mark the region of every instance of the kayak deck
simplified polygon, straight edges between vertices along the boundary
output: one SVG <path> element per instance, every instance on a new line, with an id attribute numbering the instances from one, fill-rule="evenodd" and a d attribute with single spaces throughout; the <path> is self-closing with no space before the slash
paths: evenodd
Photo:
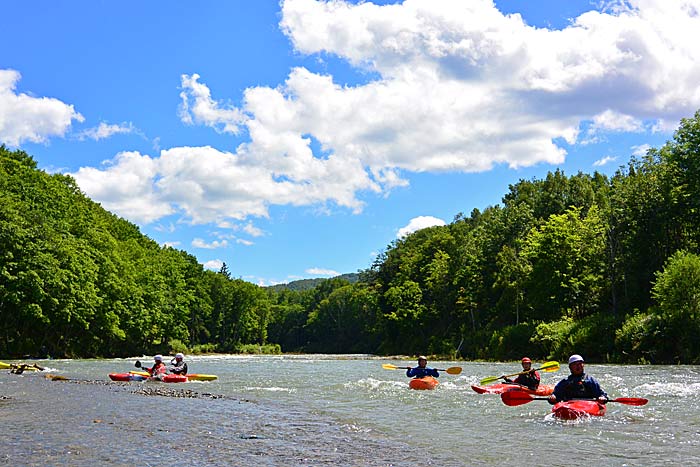
<path id="1" fill-rule="evenodd" d="M 559 402 L 552 407 L 552 412 L 556 418 L 564 420 L 575 420 L 583 417 L 596 416 L 603 416 L 606 412 L 606 405 L 596 401 L 586 400 L 572 400 Z"/>
<path id="2" fill-rule="evenodd" d="M 414 378 L 410 380 L 409 385 L 410 389 L 421 390 L 430 390 L 435 389 L 439 383 L 437 379 L 431 376 L 427 376 L 420 378 Z"/>
<path id="3" fill-rule="evenodd" d="M 526 387 L 517 384 L 499 383 L 486 386 L 471 385 L 471 388 L 476 392 L 480 394 L 488 393 L 489 394 L 501 394 L 505 392 L 516 390 L 539 396 L 547 396 L 553 394 L 554 386 L 540 384 L 536 390 L 532 390 Z"/>

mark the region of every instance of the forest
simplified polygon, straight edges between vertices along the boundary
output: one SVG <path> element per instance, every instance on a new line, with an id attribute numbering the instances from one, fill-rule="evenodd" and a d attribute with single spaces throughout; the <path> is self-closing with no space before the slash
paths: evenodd
<path id="1" fill-rule="evenodd" d="M 583 354 L 591 362 L 700 364 L 700 167 L 700 112 L 682 121 L 670 141 L 641 157 L 633 156 L 610 177 L 597 173 L 567 175 L 557 169 L 542 179 L 522 180 L 511 186 L 498 205 L 455 215 L 451 224 L 419 230 L 388 245 L 372 264 L 347 280 L 343 277 L 314 281 L 311 287 L 262 287 L 231 276 L 226 265 L 216 272 L 207 270 L 188 252 L 160 245 L 140 232 L 137 226 L 109 212 L 83 194 L 72 177 L 40 171 L 35 160 L 24 151 L 0 149 L 0 357 L 115 357 L 174 352 L 276 353 L 283 352 L 407 355 L 426 354 L 442 358 L 476 360 L 507 360 L 520 358 L 563 359 L 571 353 Z"/>

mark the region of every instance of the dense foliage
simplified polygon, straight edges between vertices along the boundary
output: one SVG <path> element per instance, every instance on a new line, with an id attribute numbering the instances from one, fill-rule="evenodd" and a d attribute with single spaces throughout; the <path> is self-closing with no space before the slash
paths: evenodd
<path id="1" fill-rule="evenodd" d="M 672 141 L 640 158 L 634 157 L 613 175 L 549 173 L 543 180 L 523 180 L 511 186 L 499 205 L 457 215 L 449 225 L 424 229 L 393 242 L 355 282 L 339 278 L 286 287 L 264 288 L 230 277 L 226 266 L 219 272 L 205 271 L 190 254 L 154 244 L 132 224 L 109 213 L 83 195 L 70 177 L 42 173 L 28 154 L 0 149 L 0 355 L 42 354 L 77 356 L 126 355 L 159 351 L 258 351 L 269 348 L 292 352 L 407 354 L 424 353 L 470 359 L 514 359 L 526 354 L 534 358 L 561 359 L 573 352 L 584 354 L 589 361 L 700 363 L 700 304 L 700 113 L 683 120 Z"/>

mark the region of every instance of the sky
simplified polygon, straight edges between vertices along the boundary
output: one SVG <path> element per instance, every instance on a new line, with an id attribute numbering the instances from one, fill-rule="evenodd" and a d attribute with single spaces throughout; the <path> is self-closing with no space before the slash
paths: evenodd
<path id="1" fill-rule="evenodd" d="M 542 179 L 551 171 L 613 174 L 631 159 L 671 140 L 681 118 L 693 117 L 700 104 L 700 0 L 591 1 L 587 0 L 406 0 L 402 1 L 278 0 L 183 1 L 28 0 L 0 3 L 3 29 L 0 45 L 0 145 L 28 152 L 45 172 L 71 174 L 87 196 L 134 224 L 155 241 L 191 253 L 208 269 L 219 270 L 224 262 L 232 275 L 262 286 L 366 270 L 393 241 L 421 228 L 451 223 L 458 214 L 499 204 L 511 185 L 521 180 Z"/>

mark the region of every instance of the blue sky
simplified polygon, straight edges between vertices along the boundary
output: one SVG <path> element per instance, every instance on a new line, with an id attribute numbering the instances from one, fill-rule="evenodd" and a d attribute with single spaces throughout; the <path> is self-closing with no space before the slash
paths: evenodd
<path id="1" fill-rule="evenodd" d="M 155 241 L 192 253 L 204 266 L 217 271 L 224 261 L 234 276 L 265 285 L 312 277 L 326 277 L 364 269 L 397 237 L 426 226 L 451 222 L 455 215 L 498 204 L 510 185 L 521 179 L 543 178 L 548 171 L 612 173 L 632 156 L 670 140 L 680 118 L 692 116 L 700 104 L 700 0 L 560 1 L 421 0 L 360 2 L 302 0 L 268 1 L 28 1 L 2 3 L 3 39 L 0 43 L 0 143 L 29 152 L 44 170 L 72 174 L 86 194 L 111 211 L 131 221 Z"/>

